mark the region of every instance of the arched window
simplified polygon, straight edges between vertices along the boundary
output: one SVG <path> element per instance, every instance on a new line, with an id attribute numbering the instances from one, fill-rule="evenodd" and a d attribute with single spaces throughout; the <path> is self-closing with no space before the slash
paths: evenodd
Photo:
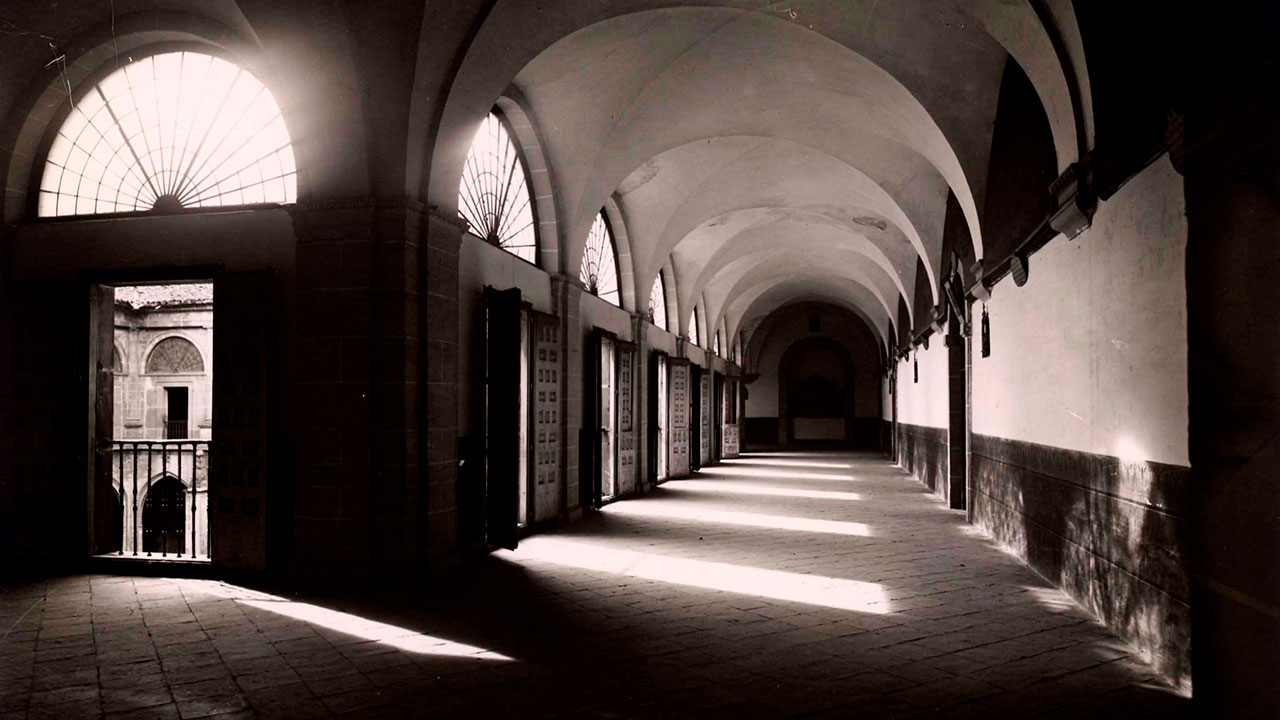
<path id="1" fill-rule="evenodd" d="M 475 136 L 466 161 L 459 193 L 459 212 L 469 224 L 472 233 L 531 263 L 536 263 L 537 243 L 534 218 L 525 165 L 502 120 L 496 113 L 489 113 Z"/>
<path id="2" fill-rule="evenodd" d="M 38 214 L 42 217 L 269 203 L 296 202 L 296 169 L 290 139 L 278 105 L 266 87 L 250 73 L 225 60 L 197 52 L 171 52 L 142 58 L 116 70 L 83 94 L 63 122 L 48 151 L 39 192 Z"/>
<path id="3" fill-rule="evenodd" d="M 689 341 L 695 345 L 700 345 L 698 321 L 696 307 L 691 315 L 689 325 Z"/>
<path id="4" fill-rule="evenodd" d="M 652 287 L 648 307 L 648 314 L 650 321 L 663 330 L 667 330 L 667 314 L 665 300 L 665 291 L 662 279 L 661 270 L 655 279 Z"/>
<path id="5" fill-rule="evenodd" d="M 722 349 L 721 332 L 717 331 L 714 338 L 714 342 L 713 351 L 716 356 L 722 356 Z"/>
<path id="6" fill-rule="evenodd" d="M 587 290 L 616 306 L 620 306 L 620 297 L 617 281 L 618 271 L 613 237 L 602 211 L 597 216 L 589 232 L 580 270 L 580 278 Z"/>
<path id="7" fill-rule="evenodd" d="M 204 364 L 199 352 L 191 342 L 181 337 L 168 337 L 157 343 L 148 356 L 145 371 L 149 374 L 204 374 Z"/>

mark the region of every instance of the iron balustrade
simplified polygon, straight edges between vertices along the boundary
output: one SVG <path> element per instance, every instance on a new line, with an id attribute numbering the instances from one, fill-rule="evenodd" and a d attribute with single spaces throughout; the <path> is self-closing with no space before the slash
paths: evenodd
<path id="1" fill-rule="evenodd" d="M 121 520 L 121 534 L 118 554 L 170 557 L 208 558 L 208 472 L 209 440 L 182 439 L 140 440 L 116 440 L 112 441 L 114 486 L 120 500 Z M 180 489 L 175 496 L 170 490 L 176 484 Z M 198 514 L 204 515 L 203 528 L 198 521 Z"/>

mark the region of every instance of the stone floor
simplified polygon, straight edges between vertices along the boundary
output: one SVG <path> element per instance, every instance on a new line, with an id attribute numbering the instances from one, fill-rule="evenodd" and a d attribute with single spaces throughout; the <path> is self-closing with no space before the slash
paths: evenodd
<path id="1" fill-rule="evenodd" d="M 526 539 L 516 552 L 499 552 L 430 589 L 296 595 L 205 580 L 79 575 L 0 589 L 0 718 L 161 718 L 459 717 L 698 718 L 807 717 L 1053 718 L 1186 716 L 1190 702 L 1161 683 L 1135 653 L 1035 575 L 972 529 L 899 470 L 870 455 L 752 455 L 615 505 L 561 531 Z"/>

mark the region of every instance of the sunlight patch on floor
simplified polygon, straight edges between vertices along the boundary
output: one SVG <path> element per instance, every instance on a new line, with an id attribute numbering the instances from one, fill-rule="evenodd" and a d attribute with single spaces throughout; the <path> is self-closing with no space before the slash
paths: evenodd
<path id="1" fill-rule="evenodd" d="M 849 469 L 854 466 L 849 463 L 826 462 L 822 461 L 777 459 L 770 457 L 746 456 L 739 458 L 722 459 L 721 463 L 732 465 L 760 465 L 782 467 L 795 467 L 841 469 Z"/>
<path id="2" fill-rule="evenodd" d="M 716 493 L 838 500 L 861 500 L 862 496 L 858 493 L 848 492 L 781 488 L 726 480 L 694 480 L 687 479 L 664 486 L 664 490 L 675 492 Z"/>
<path id="3" fill-rule="evenodd" d="M 709 509 L 699 505 L 683 504 L 678 501 L 649 500 L 612 504 L 601 510 L 606 514 L 636 517 L 688 520 L 771 529 L 789 530 L 850 536 L 872 537 L 873 533 L 868 525 L 863 523 L 813 519 L 800 517 L 771 515 L 767 514 Z"/>
<path id="4" fill-rule="evenodd" d="M 518 564 L 539 561 L 562 566 L 784 601 L 873 614 L 888 614 L 894 610 L 883 586 L 876 583 L 748 567 L 725 563 L 697 560 L 608 548 L 580 541 L 537 537 L 522 542 L 516 551 L 497 551 L 496 556 Z"/>
<path id="5" fill-rule="evenodd" d="M 243 599 L 236 601 L 241 605 L 264 610 L 331 630 L 387 645 L 411 653 L 505 662 L 513 661 L 510 657 L 481 648 L 436 637 L 343 612 L 306 603 L 292 601 Z"/>
<path id="6" fill-rule="evenodd" d="M 713 466 L 703 468 L 697 472 L 702 475 L 733 477 L 757 477 L 780 480 L 797 479 L 804 480 L 855 481 L 856 479 L 853 475 L 845 474 L 827 474 L 778 470 L 767 468 L 756 468 L 740 466 Z"/>
<path id="7" fill-rule="evenodd" d="M 482 648 L 452 641 L 340 611 L 302 602 L 224 582 L 203 580 L 178 579 L 173 581 L 188 599 L 212 598 L 233 600 L 239 605 L 267 611 L 323 628 L 382 644 L 411 653 L 502 662 L 514 661 L 511 657 Z"/>

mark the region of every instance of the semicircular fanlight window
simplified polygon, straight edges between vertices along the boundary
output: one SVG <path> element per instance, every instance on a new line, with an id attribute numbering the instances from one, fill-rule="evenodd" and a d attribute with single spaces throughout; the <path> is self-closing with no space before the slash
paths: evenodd
<path id="1" fill-rule="evenodd" d="M 191 342 L 183 338 L 177 337 L 170 337 L 160 341 L 151 351 L 146 362 L 146 373 L 151 374 L 202 374 L 204 370 L 204 364 L 199 352 Z"/>
<path id="2" fill-rule="evenodd" d="M 721 334 L 718 330 L 714 339 L 714 344 L 713 351 L 716 356 L 722 356 L 722 351 Z"/>
<path id="3" fill-rule="evenodd" d="M 661 272 L 655 279 L 651 290 L 648 308 L 648 313 L 650 321 L 663 330 L 667 330 L 667 314 L 665 302 L 665 292 L 662 281 Z"/>
<path id="4" fill-rule="evenodd" d="M 532 209 L 525 170 L 516 148 L 498 116 L 491 112 L 485 119 L 475 137 L 467 158 L 459 191 L 459 212 L 469 224 L 472 233 L 531 263 L 536 263 L 536 236 Z"/>
<path id="5" fill-rule="evenodd" d="M 73 107 L 50 146 L 40 186 L 38 214 L 42 217 L 272 203 L 296 202 L 296 166 L 288 132 L 279 107 L 266 87 L 251 73 L 223 59 L 196 52 L 173 52 L 144 57 L 115 71 L 86 92 Z"/>
<path id="6" fill-rule="evenodd" d="M 698 319 L 696 309 L 691 314 L 689 326 L 689 341 L 695 346 L 700 345 Z"/>
<path id="7" fill-rule="evenodd" d="M 580 279 L 589 291 L 616 306 L 620 306 L 620 299 L 617 281 L 617 269 L 613 238 L 602 213 L 598 213 L 588 235 L 580 272 Z"/>

